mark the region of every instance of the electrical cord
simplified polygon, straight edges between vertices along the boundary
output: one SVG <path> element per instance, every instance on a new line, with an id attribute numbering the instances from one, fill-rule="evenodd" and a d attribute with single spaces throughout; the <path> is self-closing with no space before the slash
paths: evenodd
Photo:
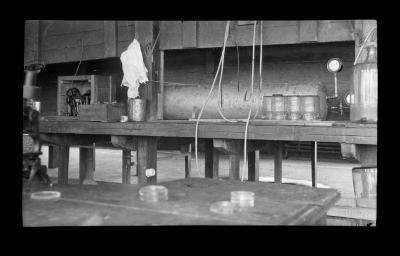
<path id="1" fill-rule="evenodd" d="M 254 82 L 254 65 L 255 45 L 255 34 L 257 21 L 254 22 L 253 42 L 253 47 L 252 64 L 252 68 L 251 87 L 251 95 L 250 100 L 251 98 L 249 114 L 248 115 L 245 128 L 244 147 L 244 153 L 243 151 L 244 158 L 242 172 L 241 179 L 242 183 L 244 179 L 244 173 L 246 172 L 247 168 L 247 142 L 248 128 L 251 116 L 253 102 L 254 102 L 253 90 Z"/>

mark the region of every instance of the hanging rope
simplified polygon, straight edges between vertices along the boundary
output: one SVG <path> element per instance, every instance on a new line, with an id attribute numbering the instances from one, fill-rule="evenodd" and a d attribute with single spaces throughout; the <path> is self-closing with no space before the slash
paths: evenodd
<path id="1" fill-rule="evenodd" d="M 219 73 L 220 67 L 221 69 L 223 59 L 223 55 L 225 52 L 225 50 L 223 49 L 219 64 L 217 70 L 216 74 L 214 78 L 213 82 L 208 95 L 201 109 L 196 122 L 195 135 L 195 150 L 196 168 L 198 173 L 200 177 L 200 174 L 198 164 L 198 128 L 200 119 L 205 107 L 209 100 L 212 94 L 217 77 Z M 223 46 L 225 49 L 226 39 L 227 41 L 227 36 L 225 36 Z M 229 27 L 229 20 L 227 23 L 227 28 L 225 32 L 225 35 L 227 34 L 227 30 Z"/>
<path id="2" fill-rule="evenodd" d="M 250 108 L 246 123 L 245 129 L 244 146 L 244 153 L 243 151 L 244 158 L 242 172 L 241 179 L 242 183 L 244 179 L 244 174 L 247 170 L 247 143 L 248 127 L 250 120 L 252 110 L 252 106 L 254 101 L 253 93 L 254 81 L 254 65 L 255 45 L 255 39 L 256 27 L 257 21 L 254 22 L 253 42 L 253 48 L 252 63 L 252 67 L 251 86 L 251 95 Z"/>

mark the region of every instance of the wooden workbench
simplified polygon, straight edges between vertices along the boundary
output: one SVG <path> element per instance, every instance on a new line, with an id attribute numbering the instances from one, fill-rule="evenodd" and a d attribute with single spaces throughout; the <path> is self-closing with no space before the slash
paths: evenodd
<path id="1" fill-rule="evenodd" d="M 53 200 L 38 200 L 30 199 L 29 193 L 24 193 L 23 200 L 23 226 L 66 226 L 89 225 L 300 225 L 325 224 L 327 210 L 339 200 L 340 194 L 334 189 L 311 188 L 299 185 L 252 182 L 244 182 L 220 179 L 191 178 L 161 183 L 168 189 L 168 201 L 154 203 L 144 202 L 139 199 L 138 192 L 142 185 L 131 185 L 103 183 L 97 186 L 71 185 L 55 185 L 51 190 L 61 191 L 61 198 Z M 230 191 L 243 190 L 255 192 L 255 206 L 244 211 L 226 215 L 208 211 L 213 201 L 230 201 Z M 44 190 L 42 186 L 32 187 L 31 192 Z"/>
<path id="2" fill-rule="evenodd" d="M 65 120 L 65 118 L 45 117 L 40 123 L 40 131 L 44 141 L 60 145 L 59 150 L 60 154 L 59 163 L 59 183 L 68 183 L 68 170 L 69 146 L 73 145 L 82 146 L 101 141 L 110 141 L 113 137 L 124 142 L 127 150 L 137 150 L 137 170 L 139 182 L 156 182 L 156 177 L 147 178 L 144 172 L 146 168 L 153 168 L 157 170 L 156 159 L 156 154 L 148 152 L 156 152 L 157 138 L 162 137 L 170 137 L 186 139 L 195 137 L 195 121 L 189 120 L 169 120 L 140 122 L 112 123 L 81 121 L 76 119 Z M 309 141 L 312 145 L 313 150 L 312 159 L 312 185 L 316 185 L 317 147 L 317 142 L 332 142 L 371 145 L 377 145 L 377 124 L 361 124 L 346 122 L 322 121 L 271 121 L 255 120 L 250 123 L 248 129 L 248 141 L 275 141 L 275 182 L 281 182 L 282 174 L 282 141 Z M 245 133 L 245 122 L 229 123 L 221 121 L 206 121 L 200 121 L 197 137 L 205 142 L 205 178 L 218 177 L 218 151 L 213 148 L 213 139 L 220 139 L 233 141 L 243 140 Z M 84 177 L 85 169 L 93 169 L 94 153 L 93 149 L 81 147 L 81 157 L 80 172 Z M 249 180 L 258 180 L 258 163 L 259 153 L 256 148 L 249 152 L 249 161 L 248 166 Z M 239 179 L 239 167 L 240 157 L 238 144 L 232 143 L 237 146 L 230 149 L 236 151 L 235 155 L 230 153 L 230 178 Z M 123 167 L 123 177 L 130 176 L 125 173 Z M 190 178 L 190 172 L 185 176 Z M 125 155 L 130 153 L 125 151 Z"/>

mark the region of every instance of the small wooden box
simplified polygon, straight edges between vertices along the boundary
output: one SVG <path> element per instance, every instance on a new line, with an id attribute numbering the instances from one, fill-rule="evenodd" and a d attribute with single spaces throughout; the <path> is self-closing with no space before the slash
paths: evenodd
<path id="1" fill-rule="evenodd" d="M 85 93 L 90 90 L 90 104 L 103 103 L 113 103 L 116 99 L 116 89 L 115 82 L 111 76 L 97 75 L 82 75 L 78 76 L 58 76 L 57 101 L 57 112 L 59 116 L 65 116 L 67 112 L 66 95 L 67 90 L 73 88 L 77 88 L 82 96 Z"/>
<path id="2" fill-rule="evenodd" d="M 112 122 L 116 122 L 120 121 L 120 116 L 125 115 L 126 115 L 126 109 L 124 105 L 119 103 L 115 103 L 117 104 L 94 104 L 82 105 L 80 106 L 79 115 L 79 120 L 88 121 L 93 121 Z"/>

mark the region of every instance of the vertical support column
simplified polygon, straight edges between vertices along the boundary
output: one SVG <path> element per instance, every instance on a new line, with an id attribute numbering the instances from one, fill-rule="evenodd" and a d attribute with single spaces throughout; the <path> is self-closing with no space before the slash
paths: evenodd
<path id="1" fill-rule="evenodd" d="M 89 180 L 90 181 L 94 181 L 95 163 L 95 149 L 93 148 L 81 147 L 79 149 L 79 178 L 80 184 L 85 183 L 85 181 Z"/>
<path id="2" fill-rule="evenodd" d="M 219 154 L 217 150 L 213 148 L 213 140 L 211 139 L 205 139 L 205 177 L 208 178 L 217 178 L 219 173 Z"/>
<path id="3" fill-rule="evenodd" d="M 277 183 L 282 183 L 282 159 L 283 143 L 280 141 L 275 141 L 274 163 L 274 182 Z"/>
<path id="4" fill-rule="evenodd" d="M 125 184 L 130 184 L 131 176 L 131 166 L 130 168 L 131 160 L 131 150 L 122 150 L 122 183 Z"/>
<path id="5" fill-rule="evenodd" d="M 69 149 L 70 149 L 69 145 L 59 145 L 59 154 L 60 152 L 59 158 L 58 177 L 58 184 L 68 184 L 68 177 L 69 157 Z"/>
<path id="6" fill-rule="evenodd" d="M 135 37 L 140 43 L 143 55 L 143 59 L 148 72 L 148 78 L 150 81 L 154 81 L 158 80 L 160 53 L 158 45 L 159 29 L 159 21 L 135 21 Z M 146 177 L 146 169 L 154 168 L 157 173 L 157 137 L 138 137 L 137 142 L 137 165 L 138 183 L 155 183 L 157 179 L 157 175 L 155 172 L 154 176 Z M 146 101 L 146 121 L 150 121 L 157 120 L 158 112 L 158 83 L 152 82 L 145 84 L 144 93 L 139 92 Z"/>
<path id="7" fill-rule="evenodd" d="M 59 147 L 54 145 L 49 145 L 48 148 L 48 168 L 57 168 L 59 164 L 58 160 L 59 158 Z"/>
<path id="8" fill-rule="evenodd" d="M 240 155 L 238 154 L 230 154 L 229 157 L 229 178 L 233 180 L 239 180 L 240 164 Z"/>
<path id="9" fill-rule="evenodd" d="M 312 156 L 311 165 L 312 187 L 316 187 L 316 181 L 317 161 L 317 141 L 313 141 L 312 144 Z"/>
<path id="10" fill-rule="evenodd" d="M 248 152 L 248 180 L 251 181 L 258 181 L 259 179 L 259 150 L 254 150 L 256 151 Z"/>
<path id="11" fill-rule="evenodd" d="M 181 148 L 181 152 L 185 154 L 185 178 L 190 178 L 191 176 L 191 158 L 192 160 L 191 151 L 191 144 L 186 144 L 188 145 L 183 145 Z"/>
<path id="12" fill-rule="evenodd" d="M 147 137 L 141 136 L 137 138 L 137 166 L 138 182 L 139 184 L 144 183 L 157 183 L 157 172 L 152 176 L 146 177 L 146 169 L 153 169 L 157 170 L 157 137 Z"/>

